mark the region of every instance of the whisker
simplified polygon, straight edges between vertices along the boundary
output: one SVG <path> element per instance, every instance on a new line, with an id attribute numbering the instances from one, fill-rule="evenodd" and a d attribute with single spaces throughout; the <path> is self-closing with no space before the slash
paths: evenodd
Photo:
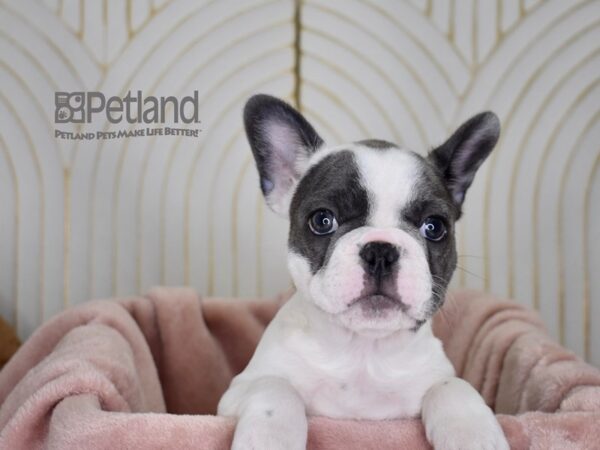
<path id="1" fill-rule="evenodd" d="M 456 256 L 459 258 L 471 258 L 483 260 L 487 258 L 484 257 L 479 255 L 459 254 Z"/>
<path id="2" fill-rule="evenodd" d="M 438 309 L 437 313 L 439 313 L 441 320 L 443 320 L 448 328 L 450 328 L 450 322 L 447 317 L 444 310 L 443 306 Z M 443 304 L 443 300 L 442 302 L 441 294 L 435 290 L 436 287 L 440 288 L 434 284 L 434 289 L 432 289 L 432 291 L 433 295 L 437 298 L 438 304 L 444 305 Z"/>
<path id="3" fill-rule="evenodd" d="M 441 281 L 445 284 L 446 284 L 450 281 L 446 279 L 437 275 L 433 274 L 431 274 L 432 278 L 437 279 Z"/>
<path id="4" fill-rule="evenodd" d="M 446 290 L 445 285 L 446 287 L 449 281 L 443 278 L 443 277 L 432 274 L 432 292 L 438 303 L 442 305 L 437 311 L 440 315 L 440 319 L 444 322 L 448 329 L 452 328 L 450 317 L 453 313 L 453 308 L 456 309 L 456 306 L 453 301 L 453 293 Z M 442 294 L 444 294 L 446 298 L 442 300 Z M 441 280 L 442 284 L 441 284 L 435 280 Z M 450 300 L 449 302 L 444 300 Z"/>
<path id="5" fill-rule="evenodd" d="M 457 264 L 457 266 L 456 264 L 457 269 L 461 270 L 466 273 L 483 281 L 487 282 L 488 280 L 483 277 L 468 270 Z"/>

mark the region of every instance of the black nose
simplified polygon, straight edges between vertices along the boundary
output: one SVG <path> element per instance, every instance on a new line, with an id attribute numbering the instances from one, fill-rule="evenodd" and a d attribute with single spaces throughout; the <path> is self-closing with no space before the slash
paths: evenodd
<path id="1" fill-rule="evenodd" d="M 393 266 L 399 259 L 399 253 L 395 246 L 386 242 L 368 242 L 360 251 L 359 255 L 364 262 L 365 270 L 370 274 L 374 276 L 384 276 L 390 274 Z"/>

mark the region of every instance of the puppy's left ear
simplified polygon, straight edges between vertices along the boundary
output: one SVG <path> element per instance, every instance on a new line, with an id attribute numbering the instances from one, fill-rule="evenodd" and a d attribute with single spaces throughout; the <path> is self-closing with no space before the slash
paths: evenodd
<path id="1" fill-rule="evenodd" d="M 478 169 L 485 160 L 497 143 L 500 133 L 500 123 L 498 118 L 492 111 L 478 114 L 467 121 L 443 144 L 432 151 L 428 156 L 428 160 L 438 168 L 453 199 L 459 210 L 464 202 L 465 194 L 472 182 Z"/>

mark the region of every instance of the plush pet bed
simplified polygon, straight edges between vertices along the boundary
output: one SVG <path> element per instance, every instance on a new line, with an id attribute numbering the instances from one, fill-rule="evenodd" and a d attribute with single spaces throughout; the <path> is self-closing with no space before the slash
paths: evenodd
<path id="1" fill-rule="evenodd" d="M 20 345 L 20 342 L 15 331 L 13 327 L 11 326 L 0 316 L 0 370 L 18 349 Z"/>
<path id="2" fill-rule="evenodd" d="M 199 298 L 192 290 L 157 288 L 142 298 L 94 301 L 69 310 L 48 321 L 25 343 L 0 373 L 0 449 L 73 448 L 129 448 L 152 449 L 165 448 L 226 449 L 230 445 L 235 421 L 214 415 L 218 401 L 233 376 L 246 365 L 264 329 L 286 297 L 265 301 L 247 301 Z M 537 315 L 513 303 L 466 290 L 449 295 L 442 314 L 438 314 L 433 325 L 458 373 L 476 387 L 495 410 L 513 449 L 600 448 L 600 372 L 549 339 Z M 429 449 L 420 420 L 366 421 L 342 421 L 316 417 L 310 419 L 308 447 L 312 449 Z"/>

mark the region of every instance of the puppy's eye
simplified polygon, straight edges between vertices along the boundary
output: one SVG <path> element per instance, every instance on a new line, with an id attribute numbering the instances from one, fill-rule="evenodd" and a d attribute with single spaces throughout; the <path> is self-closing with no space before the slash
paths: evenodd
<path id="1" fill-rule="evenodd" d="M 425 219 L 419 230 L 421 235 L 427 239 L 433 241 L 437 242 L 442 240 L 447 234 L 447 230 L 445 225 L 442 219 L 438 217 L 433 216 Z"/>
<path id="2" fill-rule="evenodd" d="M 332 233 L 336 231 L 338 227 L 337 221 L 334 215 L 330 210 L 325 209 L 321 209 L 314 212 L 311 216 L 309 220 L 309 226 L 311 231 L 316 235 L 324 235 Z"/>

